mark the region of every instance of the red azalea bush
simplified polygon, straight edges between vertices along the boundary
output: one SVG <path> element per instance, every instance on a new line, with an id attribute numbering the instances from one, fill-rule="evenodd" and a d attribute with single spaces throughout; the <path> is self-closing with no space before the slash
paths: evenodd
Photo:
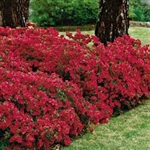
<path id="1" fill-rule="evenodd" d="M 69 136 L 77 136 L 82 130 L 84 126 L 81 122 L 74 109 L 71 105 L 71 100 L 82 100 L 80 89 L 73 84 L 68 82 L 64 82 L 55 74 L 51 74 L 49 77 L 39 73 L 25 73 L 18 71 L 10 71 L 1 68 L 0 72 L 1 74 L 1 83 L 0 87 L 1 91 L 1 103 L 0 107 L 1 113 L 1 120 L 0 129 L 4 131 L 10 131 L 10 137 L 9 142 L 13 145 L 21 144 L 21 146 L 32 148 L 33 147 L 39 149 L 43 146 L 46 149 L 55 142 L 62 142 L 66 145 L 70 144 L 70 140 Z"/>
<path id="2" fill-rule="evenodd" d="M 116 39 L 115 43 L 109 43 L 107 47 L 104 47 L 95 36 L 84 35 L 79 31 L 74 35 L 67 33 L 66 36 L 60 35 L 57 31 L 52 28 L 44 29 L 39 28 L 35 29 L 23 28 L 14 29 L 6 28 L 0 28 L 0 115 L 0 132 L 5 141 L 9 143 L 8 149 L 16 148 L 17 149 L 22 149 L 26 148 L 31 149 L 49 149 L 50 146 L 56 143 L 60 143 L 65 145 L 69 145 L 72 137 L 76 137 L 88 128 L 92 124 L 103 123 L 107 122 L 112 114 L 118 109 L 130 108 L 135 106 L 140 102 L 142 97 L 150 92 L 150 50 L 149 46 L 141 46 L 140 40 L 135 40 L 128 36 L 124 36 Z"/>

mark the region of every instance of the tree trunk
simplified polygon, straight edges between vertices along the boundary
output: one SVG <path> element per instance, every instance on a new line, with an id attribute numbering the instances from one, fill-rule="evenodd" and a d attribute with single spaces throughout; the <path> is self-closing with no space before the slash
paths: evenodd
<path id="1" fill-rule="evenodd" d="M 95 34 L 100 40 L 105 45 L 107 45 L 107 41 L 111 42 L 115 41 L 113 40 L 119 36 L 121 36 L 124 34 L 128 34 L 129 23 L 128 14 L 128 0 L 100 0 L 99 5 L 100 10 L 99 15 L 99 19 L 96 26 L 95 30 Z"/>
<path id="2" fill-rule="evenodd" d="M 3 0 L 1 0 L 0 3 L 0 26 L 4 25 L 2 23 L 2 14 L 3 4 Z"/>
<path id="3" fill-rule="evenodd" d="M 29 1 L 31 0 L 0 0 L 0 21 L 1 25 L 5 27 L 8 26 L 13 28 L 16 27 L 21 26 L 19 27 L 24 27 L 25 25 L 25 23 L 28 19 L 29 11 Z"/>

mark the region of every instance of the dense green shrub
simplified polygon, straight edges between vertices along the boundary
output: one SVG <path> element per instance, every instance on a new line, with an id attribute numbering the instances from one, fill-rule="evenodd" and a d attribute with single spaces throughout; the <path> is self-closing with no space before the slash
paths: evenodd
<path id="1" fill-rule="evenodd" d="M 129 16 L 132 20 L 139 21 L 150 21 L 150 7 L 148 3 L 145 2 L 147 1 L 142 0 L 144 1 L 138 0 L 129 0 Z"/>
<path id="2" fill-rule="evenodd" d="M 46 1 L 40 0 L 32 0 L 31 3 L 30 7 L 31 11 L 30 19 L 34 22 L 38 24 L 40 26 L 46 27 L 47 26 L 52 26 L 71 25 L 76 25 L 91 24 L 95 24 L 97 20 L 98 16 L 99 6 L 99 0 L 92 1 L 90 0 L 44 0 Z M 150 21 L 150 8 L 147 3 L 142 2 L 139 0 L 129 0 L 129 16 L 132 20 L 139 21 Z"/>
<path id="3" fill-rule="evenodd" d="M 35 22 L 40 26 L 47 26 L 66 25 L 74 25 L 91 24 L 95 24 L 97 19 L 98 9 L 98 0 L 95 1 L 87 0 L 45 0 L 47 1 L 40 0 L 33 0 L 31 3 L 31 7 L 32 11 L 31 16 L 31 20 Z"/>

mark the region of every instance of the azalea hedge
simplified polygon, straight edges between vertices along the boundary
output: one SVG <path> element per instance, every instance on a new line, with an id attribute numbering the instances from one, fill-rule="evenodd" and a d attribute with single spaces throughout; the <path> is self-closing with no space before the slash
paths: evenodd
<path id="1" fill-rule="evenodd" d="M 92 131 L 91 124 L 107 123 L 112 115 L 119 110 L 135 107 L 141 101 L 142 97 L 148 94 L 150 90 L 150 49 L 149 45 L 141 46 L 140 40 L 136 40 L 127 35 L 117 38 L 114 43 L 108 43 L 107 47 L 100 43 L 96 37 L 91 35 L 84 35 L 78 29 L 75 35 L 71 33 L 67 32 L 65 36 L 58 34 L 60 33 L 52 28 L 45 29 L 39 28 L 35 29 L 23 28 L 14 29 L 1 27 L 0 30 L 0 123 L 0 140 L 6 143 L 7 150 L 15 149 L 20 150 L 26 149 L 47 150 L 53 145 L 59 143 L 66 146 L 71 143 L 71 139 L 76 137 L 88 130 Z"/>

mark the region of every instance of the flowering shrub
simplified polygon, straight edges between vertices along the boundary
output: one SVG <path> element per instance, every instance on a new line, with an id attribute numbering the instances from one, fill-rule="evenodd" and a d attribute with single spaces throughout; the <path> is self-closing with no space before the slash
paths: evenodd
<path id="1" fill-rule="evenodd" d="M 35 29 L 23 28 L 14 29 L 6 28 L 0 28 L 0 116 L 0 132 L 5 141 L 9 142 L 7 150 L 12 149 L 43 149 L 48 150 L 51 145 L 58 143 L 68 146 L 71 142 L 71 138 L 77 136 L 90 127 L 91 124 L 105 123 L 109 120 L 111 115 L 118 109 L 131 108 L 135 106 L 140 102 L 142 97 L 149 93 L 150 89 L 150 50 L 149 46 L 141 46 L 140 40 L 135 40 L 128 36 L 124 36 L 116 39 L 115 43 L 109 43 L 107 47 L 104 47 L 95 36 L 84 35 L 79 31 L 74 35 L 67 33 L 66 36 L 60 35 L 57 31 L 52 28 L 44 29 L 39 28 Z"/>

